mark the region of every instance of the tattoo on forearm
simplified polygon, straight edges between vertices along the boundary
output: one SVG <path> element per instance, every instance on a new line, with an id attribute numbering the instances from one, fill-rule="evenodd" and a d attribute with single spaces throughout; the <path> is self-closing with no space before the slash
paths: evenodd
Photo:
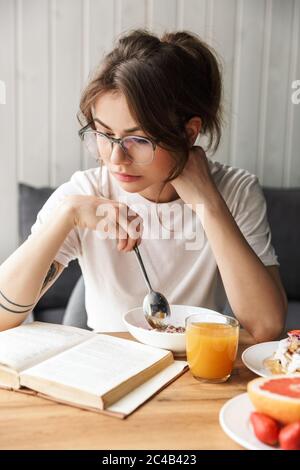
<path id="1" fill-rule="evenodd" d="M 58 266 L 56 262 L 54 261 L 51 265 L 44 281 L 43 286 L 42 284 L 42 289 L 49 283 L 50 283 L 57 274 L 58 272 Z"/>
<path id="2" fill-rule="evenodd" d="M 10 309 L 2 304 L 0 302 L 0 307 L 1 307 L 7 311 L 10 312 L 18 314 L 21 314 L 29 312 L 33 309 L 31 308 L 30 308 L 26 310 L 21 311 L 17 311 Z"/>
<path id="3" fill-rule="evenodd" d="M 4 293 L 0 291 L 0 295 L 9 305 L 9 307 L 4 305 L 0 302 L 0 307 L 9 312 L 19 314 L 27 313 L 31 311 L 35 305 L 35 303 L 33 303 L 28 305 L 24 305 L 16 303 L 8 299 L 8 297 L 3 294 Z M 55 260 L 51 265 L 49 269 L 45 279 L 41 290 L 48 284 L 52 281 L 57 274 L 59 270 L 59 264 Z M 9 308 L 10 306 L 14 306 L 22 308 L 25 308 L 25 310 L 20 310 L 20 311 Z"/>
<path id="4" fill-rule="evenodd" d="M 24 308 L 29 307 L 31 307 L 35 304 L 24 305 L 18 304 L 11 301 L 0 291 L 0 295 L 10 304 L 18 307 Z"/>

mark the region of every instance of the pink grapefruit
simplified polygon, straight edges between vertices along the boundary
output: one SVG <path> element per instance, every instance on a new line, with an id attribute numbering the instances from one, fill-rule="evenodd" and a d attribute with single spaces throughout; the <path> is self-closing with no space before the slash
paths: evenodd
<path id="1" fill-rule="evenodd" d="M 247 391 L 250 399 L 257 411 L 264 413 L 273 418 L 283 423 L 291 423 L 300 420 L 300 374 L 285 375 L 277 375 L 272 377 L 260 378 L 255 379 L 249 382 L 247 387 Z"/>

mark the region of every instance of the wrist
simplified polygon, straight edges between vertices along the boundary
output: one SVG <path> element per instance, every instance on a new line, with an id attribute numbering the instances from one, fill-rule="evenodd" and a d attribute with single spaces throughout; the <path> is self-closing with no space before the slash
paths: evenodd
<path id="1" fill-rule="evenodd" d="M 218 190 L 214 190 L 207 192 L 204 196 L 203 193 L 196 196 L 194 201 L 193 206 L 198 214 L 199 212 L 203 213 L 203 211 L 208 212 L 212 214 L 216 214 L 224 210 L 224 204 L 226 204 L 222 196 Z"/>
<path id="2" fill-rule="evenodd" d="M 212 198 L 201 205 L 197 213 L 201 221 L 201 223 L 207 235 L 208 233 L 212 234 L 220 229 L 223 232 L 225 232 L 227 226 L 232 224 L 232 215 L 223 197 L 219 193 L 219 196 Z"/>
<path id="3" fill-rule="evenodd" d="M 64 223 L 67 229 L 71 230 L 75 227 L 76 223 L 76 208 L 71 198 L 67 196 L 60 204 L 57 208 L 56 211 L 55 215 L 58 219 Z"/>
<path id="4" fill-rule="evenodd" d="M 204 205 L 206 212 L 208 212 L 213 215 L 218 215 L 221 211 L 223 214 L 225 206 L 227 208 L 226 202 L 224 200 L 221 194 L 220 194 L 218 190 L 217 192 L 213 194 L 208 198 L 205 201 Z"/>

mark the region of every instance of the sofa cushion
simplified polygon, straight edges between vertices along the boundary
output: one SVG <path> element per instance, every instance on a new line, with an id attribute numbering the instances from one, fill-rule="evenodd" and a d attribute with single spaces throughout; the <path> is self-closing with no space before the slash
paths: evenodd
<path id="1" fill-rule="evenodd" d="M 300 188 L 268 188 L 263 188 L 267 204 L 268 217 L 272 234 L 272 243 L 278 256 L 280 264 L 280 272 L 283 284 L 286 290 L 289 300 L 300 300 L 300 250 L 299 246 L 300 234 Z"/>
<path id="2" fill-rule="evenodd" d="M 38 311 L 34 310 L 34 320 L 37 321 L 45 322 L 50 323 L 62 324 L 65 312 L 65 308 L 50 308 L 48 309 L 41 309 Z"/>
<path id="3" fill-rule="evenodd" d="M 23 183 L 19 183 L 18 213 L 19 215 L 19 240 L 20 244 L 24 242 L 27 238 L 30 233 L 31 228 L 34 223 L 36 219 L 37 214 L 44 204 L 48 199 L 55 189 L 48 187 L 35 188 L 29 185 Z"/>
<path id="4" fill-rule="evenodd" d="M 290 301 L 288 305 L 288 311 L 285 328 L 287 331 L 295 329 L 299 329 L 300 325 L 300 302 L 292 301 Z"/>
<path id="5" fill-rule="evenodd" d="M 86 329 L 92 329 L 87 326 L 87 313 L 85 307 L 85 288 L 83 276 L 81 276 L 78 280 L 73 290 L 66 309 L 63 321 L 63 325 L 68 325 Z"/>
<path id="6" fill-rule="evenodd" d="M 55 188 L 46 187 L 36 188 L 23 183 L 19 183 L 19 197 L 18 201 L 19 207 L 19 240 L 20 244 L 26 240 L 31 231 L 31 228 L 35 221 L 38 212 L 55 189 Z M 81 270 L 77 260 L 75 260 L 70 262 L 68 267 L 63 272 L 55 283 L 44 295 L 37 304 L 34 310 L 35 316 L 36 317 L 37 312 L 47 309 L 65 309 L 72 291 L 77 281 L 81 274 Z"/>

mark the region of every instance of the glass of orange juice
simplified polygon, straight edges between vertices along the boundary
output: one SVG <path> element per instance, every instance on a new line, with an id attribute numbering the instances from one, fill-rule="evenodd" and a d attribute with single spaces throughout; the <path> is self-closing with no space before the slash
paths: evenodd
<path id="1" fill-rule="evenodd" d="M 186 318 L 186 343 L 187 359 L 191 373 L 199 381 L 215 383 L 224 382 L 230 377 L 237 354 L 239 334 L 239 322 L 234 318 L 224 315 L 219 315 L 207 313 L 203 314 L 194 314 Z"/>

